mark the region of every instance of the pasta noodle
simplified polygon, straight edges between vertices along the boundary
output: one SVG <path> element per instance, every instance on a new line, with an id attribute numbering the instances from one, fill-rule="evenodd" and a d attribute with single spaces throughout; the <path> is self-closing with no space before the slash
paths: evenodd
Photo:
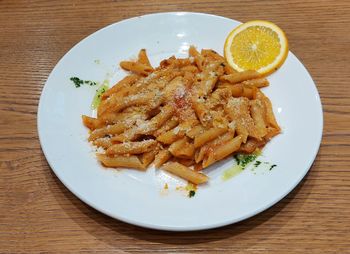
<path id="1" fill-rule="evenodd" d="M 231 68 L 222 56 L 210 49 L 202 49 L 200 52 L 192 45 L 189 49 L 189 57 L 181 59 L 173 56 L 162 61 L 158 67 L 152 67 L 145 49 L 140 49 L 137 61 L 123 61 L 119 64 L 123 69 L 129 71 L 128 75 L 104 93 L 97 111 L 97 117 L 82 116 L 83 124 L 90 129 L 89 142 L 105 151 L 97 153 L 97 158 L 105 167 L 112 167 L 133 168 L 145 171 L 152 161 L 156 168 L 163 169 L 177 176 L 196 184 L 206 183 L 209 179 L 202 170 L 220 160 L 238 152 L 252 153 L 261 148 L 272 138 L 280 133 L 280 128 L 275 118 L 270 100 L 266 97 L 260 89 L 269 85 L 268 80 L 255 71 L 249 71 L 238 72 Z"/>

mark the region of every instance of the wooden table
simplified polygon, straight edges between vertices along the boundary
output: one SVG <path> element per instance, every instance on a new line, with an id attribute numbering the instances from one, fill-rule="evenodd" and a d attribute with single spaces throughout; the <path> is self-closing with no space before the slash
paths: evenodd
<path id="1" fill-rule="evenodd" d="M 87 0 L 43 1 L 0 0 L 0 75 L 1 79 L 0 120 L 0 253 L 70 252 L 87 251 L 107 253 L 153 253 L 158 252 L 199 253 L 203 252 L 220 253 L 350 253 L 350 62 L 349 58 L 350 40 L 350 1 L 344 1 L 251 1 L 242 2 L 209 0 L 203 1 L 186 0 L 172 1 L 91 1 Z M 322 99 L 324 114 L 324 133 L 320 151 L 309 173 L 298 187 L 279 203 L 261 214 L 239 223 L 214 230 L 186 233 L 173 233 L 144 229 L 114 220 L 87 206 L 66 189 L 52 172 L 40 148 L 36 124 L 38 100 L 43 86 L 51 70 L 66 51 L 83 38 L 100 28 L 123 19 L 148 13 L 169 11 L 189 11 L 213 13 L 242 21 L 265 18 L 278 24 L 287 32 L 291 49 L 307 67 L 316 83 Z"/>

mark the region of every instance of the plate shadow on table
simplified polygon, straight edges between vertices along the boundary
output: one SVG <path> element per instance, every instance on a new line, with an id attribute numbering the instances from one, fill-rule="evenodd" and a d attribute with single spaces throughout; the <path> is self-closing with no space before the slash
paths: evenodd
<path id="1" fill-rule="evenodd" d="M 119 221 L 101 213 L 82 202 L 69 191 L 59 180 L 52 171 L 45 176 L 54 178 L 49 181 L 56 185 L 50 187 L 52 193 L 55 198 L 66 214 L 80 226 L 84 230 L 99 240 L 117 248 L 121 248 L 120 244 L 117 240 L 121 234 L 131 239 L 138 239 L 143 241 L 176 245 L 187 245 L 219 241 L 228 238 L 232 239 L 265 223 L 272 219 L 293 202 L 295 198 L 302 189 L 303 195 L 308 196 L 311 192 L 314 185 L 314 181 L 308 181 L 309 173 L 304 178 L 292 192 L 279 202 L 270 208 L 259 214 L 243 221 L 219 228 L 207 230 L 203 230 L 199 233 L 187 232 L 171 232 L 148 229 L 132 225 Z M 288 220 L 284 220 L 282 223 L 274 224 L 274 229 L 272 234 L 278 234 L 279 229 L 294 217 L 307 198 L 299 198 L 298 201 L 299 206 L 292 209 L 289 212 Z M 316 160 L 312 166 L 309 172 L 316 168 L 319 160 Z M 254 239 L 257 243 L 260 240 Z"/>

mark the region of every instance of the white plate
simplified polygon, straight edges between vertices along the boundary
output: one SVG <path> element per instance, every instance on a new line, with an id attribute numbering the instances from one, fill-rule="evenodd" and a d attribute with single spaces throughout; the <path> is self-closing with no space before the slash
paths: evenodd
<path id="1" fill-rule="evenodd" d="M 87 141 L 88 130 L 82 125 L 81 114 L 93 115 L 90 105 L 96 88 L 87 86 L 76 88 L 68 78 L 75 76 L 85 79 L 101 81 L 107 78 L 112 83 L 126 74 L 118 66 L 119 62 L 136 56 L 140 48 L 146 48 L 153 63 L 157 64 L 159 60 L 172 55 L 185 56 L 191 43 L 199 48 L 210 48 L 222 53 L 225 37 L 239 22 L 218 16 L 196 13 L 159 13 L 130 19 L 107 26 L 84 39 L 70 50 L 58 63 L 47 80 L 40 99 L 38 114 L 38 128 L 41 145 L 45 155 L 54 172 L 67 188 L 83 201 L 98 210 L 110 216 L 129 223 L 150 228 L 166 230 L 183 231 L 213 228 L 237 222 L 252 216 L 272 206 L 290 192 L 303 178 L 312 164 L 318 151 L 322 135 L 323 121 L 321 102 L 315 85 L 304 66 L 291 52 L 281 69 L 269 77 L 271 86 L 263 90 L 271 100 L 278 121 L 284 132 L 272 140 L 265 148 L 261 160 L 277 164 L 277 167 L 270 171 L 265 166 L 254 171 L 248 169 L 239 175 L 227 181 L 222 181 L 221 174 L 234 163 L 230 158 L 215 165 L 205 172 L 210 176 L 210 183 L 199 188 L 194 198 L 189 198 L 182 192 L 174 189 L 176 185 L 184 185 L 182 181 L 174 180 L 167 174 L 159 170 L 150 169 L 145 173 L 132 170 L 106 170 L 96 161 L 93 150 Z M 170 189 L 166 194 L 162 189 L 165 182 L 169 183 Z"/>

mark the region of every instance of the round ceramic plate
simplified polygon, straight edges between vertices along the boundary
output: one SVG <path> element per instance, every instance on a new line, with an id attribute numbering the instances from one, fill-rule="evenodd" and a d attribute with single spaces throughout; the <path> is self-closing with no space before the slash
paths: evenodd
<path id="1" fill-rule="evenodd" d="M 103 168 L 96 160 L 94 150 L 87 141 L 88 130 L 82 125 L 81 114 L 94 115 L 91 103 L 97 87 L 85 85 L 79 88 L 75 88 L 69 77 L 76 76 L 82 79 L 113 83 L 127 74 L 118 67 L 120 60 L 133 59 L 141 48 L 146 48 L 153 65 L 157 65 L 160 60 L 171 56 L 186 57 L 189 45 L 196 45 L 198 49 L 205 48 L 214 49 L 221 54 L 226 36 L 240 22 L 226 18 L 207 14 L 182 13 L 162 13 L 136 17 L 110 25 L 92 34 L 73 47 L 58 63 L 48 78 L 41 95 L 38 113 L 38 128 L 41 145 L 48 162 L 57 176 L 69 190 L 86 203 L 98 210 L 114 218 L 133 224 L 145 227 L 164 230 L 183 231 L 213 228 L 237 222 L 252 216 L 270 207 L 287 195 L 303 178 L 312 164 L 318 151 L 322 135 L 323 121 L 321 102 L 314 82 L 301 62 L 290 52 L 284 65 L 276 72 L 268 77 L 271 85 L 263 90 L 269 97 L 273 104 L 273 109 L 283 132 L 269 142 L 259 159 L 263 163 L 258 167 L 248 168 L 238 175 L 228 180 L 223 180 L 222 174 L 233 165 L 233 158 L 229 158 L 210 167 L 204 172 L 210 176 L 210 183 L 198 187 L 195 197 L 189 198 L 184 190 L 185 182 L 162 171 L 151 168 L 145 173 L 134 170 L 119 170 Z M 164 191 L 165 182 L 170 187 Z M 270 170 L 272 164 L 278 165 Z"/>

